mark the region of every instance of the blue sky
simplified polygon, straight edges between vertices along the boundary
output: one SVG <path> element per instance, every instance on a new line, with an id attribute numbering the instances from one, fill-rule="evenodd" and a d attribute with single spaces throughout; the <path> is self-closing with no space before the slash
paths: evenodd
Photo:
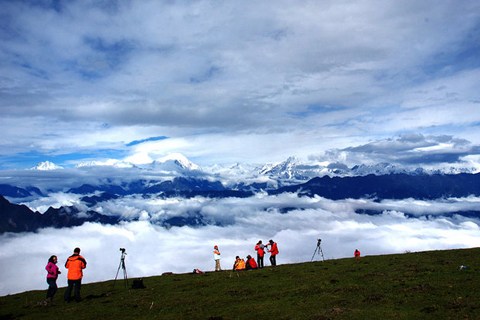
<path id="1" fill-rule="evenodd" d="M 240 1 L 223 2 L 213 1 L 177 2 L 161 1 L 0 1 L 0 129 L 0 170 L 28 168 L 47 160 L 67 167 L 83 161 L 114 159 L 147 162 L 177 151 L 201 165 L 240 162 L 259 163 L 281 161 L 290 156 L 333 161 L 332 156 L 341 154 L 353 164 L 368 157 L 370 161 L 425 162 L 466 161 L 479 164 L 480 126 L 480 4 L 476 1 L 404 1 L 386 2 L 290 1 L 245 3 Z M 380 144 L 381 149 L 371 153 L 361 151 Z"/>

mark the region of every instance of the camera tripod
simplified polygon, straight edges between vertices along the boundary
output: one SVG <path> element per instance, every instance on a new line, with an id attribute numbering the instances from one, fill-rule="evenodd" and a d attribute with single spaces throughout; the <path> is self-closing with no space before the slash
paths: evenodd
<path id="1" fill-rule="evenodd" d="M 120 263 L 118 268 L 117 271 L 114 282 L 113 287 L 115 287 L 115 285 L 120 269 L 124 270 L 123 271 L 124 284 L 127 289 L 128 284 L 128 280 L 127 273 L 125 265 L 125 259 L 126 253 L 124 248 L 120 248 L 121 254 Z"/>
<path id="2" fill-rule="evenodd" d="M 312 262 L 316 253 L 320 255 L 320 253 L 322 257 L 322 261 L 325 261 L 323 251 L 321 247 L 321 241 L 322 241 L 321 239 L 317 239 L 317 246 L 312 256 L 312 259 L 311 260 Z"/>

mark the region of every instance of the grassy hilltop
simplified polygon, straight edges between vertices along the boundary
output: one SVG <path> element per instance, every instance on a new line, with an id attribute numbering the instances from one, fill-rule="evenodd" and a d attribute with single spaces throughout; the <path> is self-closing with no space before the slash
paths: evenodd
<path id="1" fill-rule="evenodd" d="M 317 319 L 480 319 L 480 248 L 470 249 L 438 251 L 363 257 L 358 263 L 352 258 L 268 267 L 262 270 L 237 272 L 227 271 L 200 275 L 188 274 L 176 274 L 144 278 L 145 289 L 126 289 L 123 280 L 117 280 L 115 288 L 112 281 L 82 285 L 83 302 L 64 304 L 63 299 L 64 288 L 59 289 L 52 306 L 44 306 L 39 303 L 44 299 L 45 291 L 32 291 L 0 298 L 0 319 L 56 319 L 60 318 L 91 319 Z M 459 270 L 460 265 L 467 265 L 469 269 Z"/>

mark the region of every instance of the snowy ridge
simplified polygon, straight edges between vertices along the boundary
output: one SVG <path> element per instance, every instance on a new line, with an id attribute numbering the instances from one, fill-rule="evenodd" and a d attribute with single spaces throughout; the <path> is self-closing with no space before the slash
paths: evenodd
<path id="1" fill-rule="evenodd" d="M 76 168 L 94 167 L 101 166 L 108 166 L 118 168 L 132 168 L 136 166 L 131 163 L 117 160 L 113 159 L 108 159 L 110 160 L 102 161 L 92 161 L 82 162 L 76 165 Z"/>
<path id="2" fill-rule="evenodd" d="M 63 167 L 49 161 L 39 162 L 35 167 L 30 168 L 32 169 L 30 170 L 48 171 L 55 170 L 64 169 Z"/>
<path id="3" fill-rule="evenodd" d="M 185 170 L 198 170 L 199 166 L 191 162 L 188 158 L 183 155 L 179 153 L 173 153 L 158 159 L 153 162 L 153 166 L 155 167 L 157 166 L 165 168 L 170 168 L 177 169 L 179 168 Z"/>
<path id="4" fill-rule="evenodd" d="M 343 163 L 337 162 L 302 161 L 292 156 L 281 162 L 275 163 L 255 165 L 251 164 L 237 163 L 230 165 L 222 165 L 218 164 L 202 168 L 180 153 L 173 153 L 159 158 L 148 164 L 136 165 L 129 162 L 112 159 L 103 161 L 93 161 L 80 163 L 75 167 L 81 170 L 96 167 L 109 167 L 117 170 L 130 169 L 129 176 L 135 175 L 139 178 L 144 174 L 150 173 L 159 174 L 163 176 L 168 175 L 172 177 L 196 177 L 201 176 L 206 179 L 221 181 L 227 186 L 257 184 L 263 184 L 271 186 L 288 185 L 305 182 L 316 177 L 328 176 L 333 177 L 343 177 L 364 176 L 372 174 L 377 175 L 401 174 L 416 175 L 445 174 L 478 173 L 479 169 L 473 166 L 454 166 L 450 165 L 443 167 L 405 167 L 390 163 L 364 164 L 355 165 L 350 167 Z M 46 160 L 32 169 L 41 171 L 62 169 L 64 168 Z"/>

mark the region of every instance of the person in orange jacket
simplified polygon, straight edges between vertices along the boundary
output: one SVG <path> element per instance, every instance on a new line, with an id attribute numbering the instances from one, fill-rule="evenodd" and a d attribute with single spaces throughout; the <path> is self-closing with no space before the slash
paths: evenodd
<path id="1" fill-rule="evenodd" d="M 270 259 L 269 257 L 272 266 L 276 266 L 276 256 L 279 252 L 278 248 L 277 243 L 272 240 L 269 240 L 269 244 L 268 244 L 270 247 L 271 248 L 267 251 L 271 254 Z"/>
<path id="2" fill-rule="evenodd" d="M 80 255 L 80 248 L 76 247 L 73 253 L 66 261 L 65 266 L 68 270 L 67 278 L 68 280 L 68 286 L 65 292 L 64 296 L 65 302 L 70 302 L 72 289 L 74 289 L 74 297 L 77 302 L 81 301 L 80 293 L 81 287 L 81 281 L 83 277 L 83 269 L 85 269 L 87 264 L 85 258 Z"/>
<path id="3" fill-rule="evenodd" d="M 264 267 L 264 263 L 265 247 L 262 242 L 262 240 L 259 240 L 257 244 L 255 246 L 255 248 L 254 248 L 257 253 L 257 263 L 259 268 L 263 268 Z"/>

